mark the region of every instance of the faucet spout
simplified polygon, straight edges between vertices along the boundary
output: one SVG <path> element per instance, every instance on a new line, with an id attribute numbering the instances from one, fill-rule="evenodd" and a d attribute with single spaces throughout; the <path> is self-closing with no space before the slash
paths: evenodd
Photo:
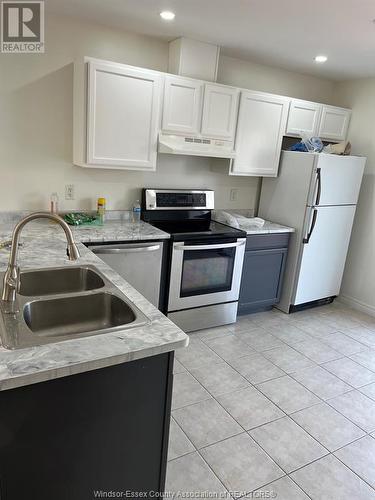
<path id="1" fill-rule="evenodd" d="M 9 302 L 14 302 L 16 299 L 16 295 L 19 289 L 20 277 L 18 263 L 18 250 L 20 234 L 24 226 L 29 222 L 36 219 L 43 218 L 49 219 L 55 221 L 61 226 L 65 233 L 67 241 L 67 252 L 69 260 L 77 260 L 80 256 L 80 254 L 76 244 L 71 230 L 67 223 L 59 216 L 48 212 L 35 212 L 22 219 L 15 227 L 12 236 L 12 240 L 9 260 L 7 269 L 5 273 L 3 282 L 2 301 Z"/>

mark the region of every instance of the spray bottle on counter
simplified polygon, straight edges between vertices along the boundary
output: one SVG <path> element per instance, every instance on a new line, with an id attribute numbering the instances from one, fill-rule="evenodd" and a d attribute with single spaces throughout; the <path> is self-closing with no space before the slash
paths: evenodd
<path id="1" fill-rule="evenodd" d="M 102 197 L 99 197 L 97 201 L 97 211 L 98 219 L 100 224 L 104 224 L 105 218 L 106 203 L 106 199 Z"/>

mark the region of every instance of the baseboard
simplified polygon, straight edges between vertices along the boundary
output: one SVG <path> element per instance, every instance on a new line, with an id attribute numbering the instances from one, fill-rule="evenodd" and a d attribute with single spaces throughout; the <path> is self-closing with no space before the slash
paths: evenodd
<path id="1" fill-rule="evenodd" d="M 375 307 L 360 301 L 352 297 L 344 295 L 340 295 L 337 299 L 338 301 L 348 305 L 352 307 L 352 308 L 362 312 L 375 317 Z"/>

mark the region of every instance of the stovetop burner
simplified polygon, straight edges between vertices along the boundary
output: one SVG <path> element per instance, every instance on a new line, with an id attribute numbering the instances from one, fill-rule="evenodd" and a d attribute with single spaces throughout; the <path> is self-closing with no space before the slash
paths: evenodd
<path id="1" fill-rule="evenodd" d="M 246 233 L 242 231 L 220 223 L 210 220 L 165 220 L 161 221 L 149 221 L 149 223 L 161 230 L 170 234 L 175 241 L 191 239 L 222 238 L 235 238 L 246 237 Z"/>

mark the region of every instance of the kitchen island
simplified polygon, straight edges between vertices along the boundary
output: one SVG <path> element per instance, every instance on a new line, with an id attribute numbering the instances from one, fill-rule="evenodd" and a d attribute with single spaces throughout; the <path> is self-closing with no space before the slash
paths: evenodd
<path id="1" fill-rule="evenodd" d="M 93 336 L 14 350 L 0 349 L 0 490 L 2 499 L 13 500 L 28 498 L 43 500 L 88 500 L 110 492 L 122 492 L 123 495 L 144 491 L 146 496 L 163 491 L 167 451 L 173 371 L 173 351 L 188 344 L 188 337 L 140 294 L 80 242 L 152 239 L 163 239 L 169 236 L 145 224 L 110 223 L 102 228 L 79 228 L 74 230 L 81 256 L 78 262 L 69 262 L 66 257 L 66 243 L 60 227 L 55 224 L 36 222 L 25 227 L 18 259 L 21 270 L 71 266 L 93 266 L 147 317 L 147 322 L 141 326 Z M 0 241 L 9 238 L 13 224 L 3 224 L 0 228 Z M 3 247 L 0 251 L 0 268 L 5 270 L 10 251 Z"/>

